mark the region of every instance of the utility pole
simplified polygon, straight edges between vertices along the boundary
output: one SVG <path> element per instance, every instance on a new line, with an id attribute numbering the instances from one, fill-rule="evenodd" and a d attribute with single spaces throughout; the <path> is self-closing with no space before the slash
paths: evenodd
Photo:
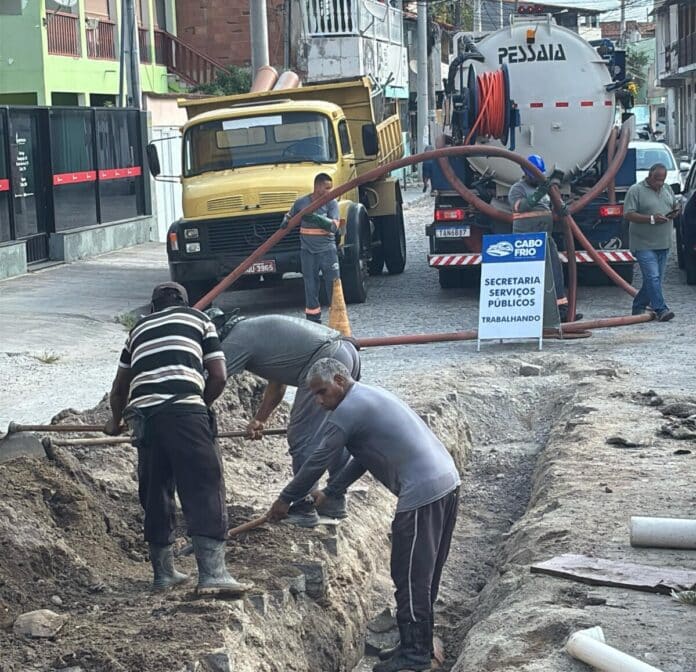
<path id="1" fill-rule="evenodd" d="M 422 0 L 418 0 L 417 7 L 417 149 L 418 153 L 424 152 L 425 145 L 429 144 L 428 131 L 428 70 L 427 47 L 427 3 Z"/>
<path id="2" fill-rule="evenodd" d="M 625 7 L 625 0 L 621 0 L 620 17 L 620 27 L 619 46 L 625 46 L 626 38 L 626 30 Z"/>
<path id="3" fill-rule="evenodd" d="M 118 106 L 142 108 L 142 96 L 139 71 L 140 63 L 138 29 L 136 17 L 135 0 L 124 0 L 122 6 L 121 23 L 119 89 Z"/>
<path id="4" fill-rule="evenodd" d="M 260 66 L 269 65 L 268 33 L 266 0 L 249 0 L 250 10 L 250 29 L 252 82 Z"/>
<path id="5" fill-rule="evenodd" d="M 474 32 L 482 32 L 482 0 L 474 0 L 474 14 L 473 18 L 474 22 Z"/>

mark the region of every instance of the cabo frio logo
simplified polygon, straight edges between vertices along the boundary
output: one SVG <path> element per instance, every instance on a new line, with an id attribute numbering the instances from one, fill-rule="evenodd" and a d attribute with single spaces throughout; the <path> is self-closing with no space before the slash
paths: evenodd
<path id="1" fill-rule="evenodd" d="M 531 62 L 562 61 L 567 60 L 565 52 L 561 43 L 551 43 L 547 44 L 512 45 L 498 48 L 498 58 L 499 64 L 507 63 L 509 64 Z"/>

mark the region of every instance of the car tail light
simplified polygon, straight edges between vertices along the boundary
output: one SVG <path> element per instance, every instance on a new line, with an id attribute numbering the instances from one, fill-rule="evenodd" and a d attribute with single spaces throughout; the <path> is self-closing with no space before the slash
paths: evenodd
<path id="1" fill-rule="evenodd" d="M 177 232 L 173 231 L 168 234 L 169 243 L 171 251 L 179 251 L 178 241 L 178 237 Z"/>
<path id="2" fill-rule="evenodd" d="M 604 205 L 599 207 L 599 217 L 619 217 L 623 216 L 623 205 Z"/>
<path id="3" fill-rule="evenodd" d="M 465 219 L 465 209 L 441 209 L 435 211 L 435 221 L 452 221 L 461 220 Z"/>

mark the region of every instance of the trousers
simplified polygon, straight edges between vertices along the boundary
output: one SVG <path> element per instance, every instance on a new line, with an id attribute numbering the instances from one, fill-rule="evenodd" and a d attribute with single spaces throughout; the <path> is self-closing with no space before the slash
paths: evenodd
<path id="1" fill-rule="evenodd" d="M 320 286 L 320 272 L 323 280 L 327 295 L 331 299 L 334 280 L 340 278 L 340 269 L 336 247 L 324 252 L 314 253 L 301 249 L 301 268 L 304 280 L 305 298 L 305 314 L 311 318 L 315 316 L 321 316 L 321 306 L 319 298 Z"/>
<path id="2" fill-rule="evenodd" d="M 392 524 L 391 574 L 395 589 L 398 623 L 419 622 L 428 622 L 431 618 L 434 604 L 437 598 L 442 571 L 450 549 L 451 539 L 456 522 L 459 497 L 459 487 L 436 501 L 413 510 L 396 514 Z"/>
<path id="3" fill-rule="evenodd" d="M 144 532 L 146 541 L 163 546 L 173 543 L 175 536 L 175 492 L 178 492 L 189 535 L 204 536 L 220 540 L 225 538 L 228 527 L 224 475 L 220 453 L 216 443 L 208 413 L 172 412 L 157 415 L 148 420 L 144 440 L 138 450 L 139 499 L 144 511 Z"/>

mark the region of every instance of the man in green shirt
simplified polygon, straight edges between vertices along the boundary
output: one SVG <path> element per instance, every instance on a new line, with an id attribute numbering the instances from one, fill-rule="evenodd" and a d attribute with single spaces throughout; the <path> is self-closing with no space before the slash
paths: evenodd
<path id="1" fill-rule="evenodd" d="M 662 285 L 672 236 L 673 220 L 679 212 L 679 206 L 673 191 L 665 184 L 667 169 L 663 164 L 657 163 L 650 168 L 648 176 L 642 181 L 631 186 L 627 193 L 624 203 L 624 216 L 629 222 L 630 248 L 639 264 L 643 280 L 643 284 L 633 300 L 632 314 L 636 315 L 644 313 L 649 305 L 659 321 L 668 321 L 674 318 L 674 314 L 668 307 L 663 296 Z"/>

